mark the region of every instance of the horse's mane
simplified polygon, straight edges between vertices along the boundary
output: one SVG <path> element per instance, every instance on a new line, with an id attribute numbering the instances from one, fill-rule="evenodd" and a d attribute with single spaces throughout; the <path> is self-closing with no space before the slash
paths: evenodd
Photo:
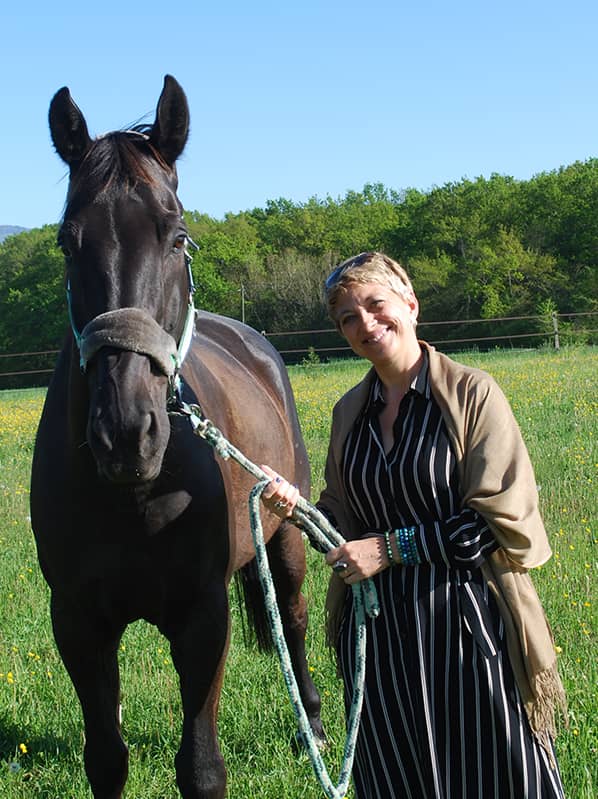
<path id="1" fill-rule="evenodd" d="M 115 131 L 97 137 L 92 143 L 71 179 L 67 201 L 67 207 L 71 208 L 82 195 L 95 197 L 111 190 L 127 191 L 139 183 L 144 183 L 152 186 L 158 184 L 158 175 L 166 171 L 169 175 L 173 171 L 150 141 L 151 125 L 137 125 L 131 129 Z"/>

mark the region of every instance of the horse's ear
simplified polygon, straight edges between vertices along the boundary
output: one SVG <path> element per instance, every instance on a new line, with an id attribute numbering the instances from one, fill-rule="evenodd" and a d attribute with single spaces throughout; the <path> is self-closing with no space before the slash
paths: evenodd
<path id="1" fill-rule="evenodd" d="M 165 75 L 164 84 L 157 106 L 156 117 L 150 135 L 150 140 L 168 164 L 172 167 L 183 150 L 187 140 L 189 129 L 189 109 L 185 94 L 179 83 L 171 75 Z"/>
<path id="2" fill-rule="evenodd" d="M 75 168 L 82 159 L 91 143 L 86 123 L 82 113 L 72 99 L 68 88 L 63 86 L 54 96 L 51 102 L 49 112 L 49 124 L 53 143 L 58 154 L 71 168 Z"/>

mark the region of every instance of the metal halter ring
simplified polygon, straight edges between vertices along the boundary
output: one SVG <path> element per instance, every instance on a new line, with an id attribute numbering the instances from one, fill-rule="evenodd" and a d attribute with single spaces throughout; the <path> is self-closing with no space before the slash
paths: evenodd
<path id="1" fill-rule="evenodd" d="M 343 561 L 339 560 L 333 564 L 332 569 L 334 572 L 339 573 L 344 571 L 348 569 L 348 564 Z"/>

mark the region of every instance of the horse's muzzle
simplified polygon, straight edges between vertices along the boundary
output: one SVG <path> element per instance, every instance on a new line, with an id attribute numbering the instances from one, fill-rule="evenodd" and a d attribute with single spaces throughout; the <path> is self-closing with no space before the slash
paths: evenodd
<path id="1" fill-rule="evenodd" d="M 99 475 L 108 481 L 119 484 L 137 485 L 156 479 L 160 472 L 164 455 L 170 434 L 170 423 L 166 407 L 167 378 L 152 371 L 149 359 L 145 356 L 130 352 L 101 350 L 94 360 L 94 367 L 90 372 L 90 399 L 87 436 L 90 449 L 96 461 Z"/>

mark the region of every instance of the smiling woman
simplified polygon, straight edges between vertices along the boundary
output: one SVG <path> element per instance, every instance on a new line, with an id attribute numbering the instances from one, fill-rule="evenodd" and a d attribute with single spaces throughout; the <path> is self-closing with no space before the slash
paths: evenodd
<path id="1" fill-rule="evenodd" d="M 325 290 L 329 314 L 355 353 L 368 359 L 376 368 L 381 378 L 388 408 L 381 418 L 383 436 L 390 442 L 392 435 L 392 426 L 401 399 L 407 392 L 421 362 L 422 354 L 415 334 L 419 305 L 407 273 L 400 265 L 382 253 L 366 252 L 349 259 L 336 268 L 326 281 Z M 345 290 L 346 284 L 351 286 L 351 292 Z"/>
<path id="2" fill-rule="evenodd" d="M 356 354 L 368 358 L 380 371 L 384 371 L 386 365 L 390 371 L 386 382 L 387 386 L 404 384 L 402 393 L 406 393 L 412 368 L 421 360 L 421 353 L 414 331 L 414 322 L 416 318 L 418 305 L 414 294 L 404 300 L 391 289 L 371 283 L 366 285 L 356 285 L 351 293 L 340 298 L 334 309 L 334 318 L 340 331 Z M 393 379 L 393 375 L 397 378 L 401 377 L 402 381 Z"/>
<path id="3" fill-rule="evenodd" d="M 488 374 L 457 364 L 415 336 L 419 306 L 409 278 L 400 265 L 383 253 L 367 252 L 345 261 L 330 274 L 325 287 L 329 313 L 355 353 L 368 359 L 373 366 L 363 380 L 341 398 L 334 408 L 324 487 L 318 505 L 348 541 L 325 555 L 332 572 L 328 594 L 329 638 L 337 650 L 348 710 L 352 694 L 356 629 L 350 585 L 366 578 L 374 578 L 381 604 L 380 617 L 368 621 L 369 642 L 365 700 L 353 774 L 357 799 L 379 796 L 456 799 L 491 795 L 496 799 L 517 799 L 522 796 L 557 799 L 563 794 L 553 749 L 555 705 L 565 705 L 550 631 L 527 571 L 549 559 L 550 549 L 538 509 L 536 485 L 529 457 L 511 410 L 500 388 Z M 283 518 L 293 513 L 293 489 L 273 472 L 273 480 L 262 496 L 270 511 Z"/>

